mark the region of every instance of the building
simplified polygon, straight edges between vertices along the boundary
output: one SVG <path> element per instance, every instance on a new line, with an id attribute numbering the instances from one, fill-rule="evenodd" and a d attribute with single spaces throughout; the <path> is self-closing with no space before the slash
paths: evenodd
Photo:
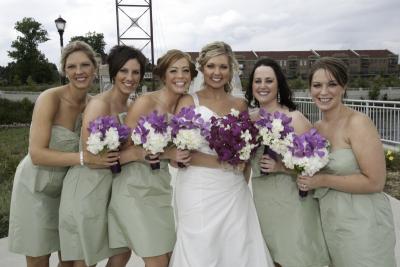
<path id="1" fill-rule="evenodd" d="M 278 62 L 289 79 L 293 79 L 299 77 L 305 79 L 311 66 L 318 58 L 328 56 L 342 59 L 348 65 L 350 77 L 366 77 L 378 75 L 386 76 L 393 75 L 399 76 L 398 63 L 398 56 L 387 49 L 383 50 L 348 50 L 317 50 L 295 51 L 235 51 L 234 53 L 239 63 L 240 72 L 241 78 L 248 78 L 250 72 L 253 67 L 256 60 L 260 58 L 267 57 L 274 59 Z M 198 56 L 199 52 L 188 52 L 194 61 Z"/>

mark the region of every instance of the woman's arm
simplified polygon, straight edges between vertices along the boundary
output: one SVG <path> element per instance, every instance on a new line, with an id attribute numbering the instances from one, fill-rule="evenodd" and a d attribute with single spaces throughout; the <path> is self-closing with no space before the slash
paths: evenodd
<path id="1" fill-rule="evenodd" d="M 321 187 L 328 187 L 340 191 L 351 193 L 373 193 L 382 191 L 386 180 L 386 168 L 383 147 L 378 133 L 376 128 L 370 119 L 366 115 L 358 113 L 352 114 L 345 131 L 348 133 L 350 146 L 357 160 L 360 170 L 360 174 L 342 175 L 318 174 L 313 177 L 299 177 L 297 182 L 306 184 L 310 189 Z"/>
<path id="2" fill-rule="evenodd" d="M 80 162 L 79 153 L 58 151 L 49 148 L 49 146 L 54 118 L 59 110 L 61 103 L 56 90 L 50 89 L 41 93 L 36 102 L 33 112 L 29 138 L 29 153 L 32 160 L 33 164 L 45 166 L 58 166 L 60 167 L 78 165 Z"/>

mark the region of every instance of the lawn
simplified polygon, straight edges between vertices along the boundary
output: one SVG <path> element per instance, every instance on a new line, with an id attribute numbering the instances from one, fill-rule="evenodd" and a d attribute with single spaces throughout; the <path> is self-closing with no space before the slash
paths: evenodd
<path id="1" fill-rule="evenodd" d="M 20 160 L 27 154 L 28 142 L 29 128 L 10 128 L 8 129 L 0 129 L 0 238 L 7 236 L 8 232 L 9 209 L 11 194 L 12 184 L 15 170 Z M 388 164 L 388 172 L 386 185 L 384 191 L 398 199 L 400 199 L 400 153 L 396 153 L 393 160 Z"/>

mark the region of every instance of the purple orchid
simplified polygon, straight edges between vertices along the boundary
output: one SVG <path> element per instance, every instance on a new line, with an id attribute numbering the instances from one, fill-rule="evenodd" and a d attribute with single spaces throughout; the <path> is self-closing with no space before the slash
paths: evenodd
<path id="1" fill-rule="evenodd" d="M 218 118 L 214 117 L 211 118 L 211 125 L 210 134 L 206 138 L 209 143 L 209 147 L 215 150 L 220 161 L 227 162 L 232 165 L 237 165 L 249 159 L 251 155 L 253 155 L 258 145 L 257 140 L 258 129 L 253 124 L 247 111 L 242 111 L 237 117 L 232 114 L 229 114 L 223 117 Z"/>

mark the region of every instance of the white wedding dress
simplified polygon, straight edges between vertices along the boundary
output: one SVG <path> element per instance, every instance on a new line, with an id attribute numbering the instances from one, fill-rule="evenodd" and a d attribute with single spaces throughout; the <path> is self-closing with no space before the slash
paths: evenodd
<path id="1" fill-rule="evenodd" d="M 177 233 L 177 239 L 169 267 L 274 267 L 273 262 L 263 239 L 253 200 L 249 188 L 246 183 L 243 174 L 225 170 L 193 166 L 183 169 L 179 169 L 176 177 L 173 203 L 176 221 Z M 203 118 L 207 120 L 216 113 L 204 106 L 199 106 L 198 96 L 194 92 L 193 97 L 196 107 L 196 111 L 202 114 Z M 209 147 L 207 143 L 199 150 L 204 153 L 215 154 Z"/>

